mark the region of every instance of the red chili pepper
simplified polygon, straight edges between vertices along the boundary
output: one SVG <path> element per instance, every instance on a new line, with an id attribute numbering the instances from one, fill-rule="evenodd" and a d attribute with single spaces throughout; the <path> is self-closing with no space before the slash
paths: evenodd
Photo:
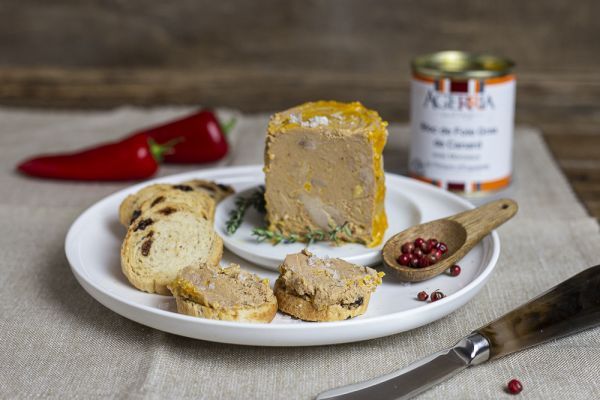
<path id="1" fill-rule="evenodd" d="M 209 110 L 202 110 L 184 118 L 155 127 L 140 131 L 153 139 L 159 144 L 165 144 L 176 140 L 171 150 L 164 155 L 164 162 L 171 163 L 203 163 L 216 161 L 224 157 L 228 151 L 228 144 L 224 133 L 232 127 L 233 121 L 222 128 L 213 112 Z"/>
<path id="2" fill-rule="evenodd" d="M 106 144 L 72 153 L 41 156 L 30 159 L 18 165 L 18 170 L 32 176 L 57 179 L 97 181 L 128 180 L 147 178 L 153 175 L 158 169 L 158 161 L 165 152 L 169 150 L 169 146 L 158 145 L 145 134 L 137 134 L 120 141 Z"/>

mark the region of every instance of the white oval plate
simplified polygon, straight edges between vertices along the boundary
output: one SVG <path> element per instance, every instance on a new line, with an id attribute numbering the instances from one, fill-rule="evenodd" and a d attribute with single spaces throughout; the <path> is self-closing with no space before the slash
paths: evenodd
<path id="1" fill-rule="evenodd" d="M 307 244 L 299 243 L 279 244 L 275 246 L 268 241 L 260 243 L 252 235 L 252 229 L 265 227 L 264 216 L 252 208 L 248 210 L 242 224 L 234 235 L 227 235 L 226 224 L 231 210 L 235 209 L 235 201 L 238 196 L 248 197 L 264 183 L 264 175 L 252 174 L 254 181 L 251 186 L 233 196 L 226 198 L 217 208 L 215 215 L 215 228 L 218 234 L 223 238 L 226 248 L 237 255 L 251 262 L 276 271 L 287 254 L 300 252 Z M 370 266 L 381 264 L 381 250 L 385 242 L 395 234 L 421 222 L 422 218 L 418 206 L 402 193 L 403 189 L 402 185 L 391 185 L 387 182 L 387 187 L 385 204 L 389 225 L 381 245 L 371 248 L 357 244 L 346 244 L 337 246 L 327 242 L 318 242 L 310 245 L 310 251 L 317 255 L 325 254 L 332 258 L 341 258 L 352 263 Z M 387 174 L 386 179 L 394 179 L 392 175 Z"/>
<path id="2" fill-rule="evenodd" d="M 499 255 L 500 243 L 495 232 L 485 238 L 461 261 L 462 271 L 461 276 L 453 277 L 443 274 L 425 282 L 408 284 L 395 280 L 391 273 L 386 276 L 383 283 L 372 296 L 367 313 L 354 319 L 336 322 L 314 323 L 300 321 L 279 313 L 271 324 L 256 324 L 209 320 L 178 314 L 172 297 L 140 292 L 130 285 L 120 270 L 120 246 L 126 230 L 118 223 L 118 206 L 124 197 L 151 183 L 160 182 L 178 182 L 195 178 L 210 179 L 233 185 L 238 192 L 255 185 L 258 177 L 262 176 L 261 166 L 249 166 L 196 171 L 147 181 L 110 195 L 89 208 L 73 223 L 66 237 L 65 250 L 73 272 L 78 281 L 89 294 L 105 306 L 131 320 L 164 331 L 193 338 L 226 343 L 268 346 L 295 346 L 322 345 L 351 342 L 381 337 L 413 329 L 441 318 L 461 307 L 479 291 L 490 277 Z M 397 191 L 413 205 L 418 205 L 421 221 L 428 221 L 473 208 L 467 201 L 433 186 L 393 174 L 386 174 L 386 185 L 390 193 Z M 246 262 L 229 251 L 225 251 L 222 263 L 237 262 L 247 269 L 269 279 L 273 284 L 278 274 Z M 423 290 L 430 292 L 436 289 L 442 290 L 448 297 L 433 303 L 416 301 L 416 294 Z"/>

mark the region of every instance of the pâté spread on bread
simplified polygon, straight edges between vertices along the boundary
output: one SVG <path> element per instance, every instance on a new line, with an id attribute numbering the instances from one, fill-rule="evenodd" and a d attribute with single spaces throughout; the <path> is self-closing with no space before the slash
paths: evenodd
<path id="1" fill-rule="evenodd" d="M 269 229 L 287 235 L 300 235 L 311 230 L 328 230 L 346 223 L 350 233 L 341 232 L 339 239 L 343 241 L 361 243 L 373 248 L 381 243 L 387 226 L 385 207 L 385 187 L 382 152 L 387 139 L 387 125 L 375 111 L 367 109 L 360 102 L 344 103 L 332 101 L 318 101 L 304 104 L 273 115 L 270 120 L 266 140 L 264 169 L 266 182 L 265 199 Z"/>
<path id="2" fill-rule="evenodd" d="M 168 286 L 176 300 L 178 312 L 185 314 L 212 319 L 246 322 L 269 322 L 275 317 L 277 310 L 277 301 L 269 285 L 268 281 L 242 269 L 236 264 L 232 264 L 224 268 L 205 265 L 198 267 L 188 267 L 181 270 L 176 279 Z"/>
<path id="3" fill-rule="evenodd" d="M 275 284 L 274 292 L 277 298 L 280 310 L 297 318 L 309 321 L 332 321 L 348 319 L 363 314 L 367 309 L 371 295 L 382 282 L 383 273 L 367 267 L 352 264 L 340 259 L 318 258 L 307 250 L 301 252 L 288 255 L 280 267 L 280 275 Z"/>

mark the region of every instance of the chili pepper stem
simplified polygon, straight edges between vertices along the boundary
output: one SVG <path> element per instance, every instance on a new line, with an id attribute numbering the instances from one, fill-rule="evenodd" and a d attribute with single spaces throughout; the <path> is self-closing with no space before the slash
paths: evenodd
<path id="1" fill-rule="evenodd" d="M 162 162 L 164 154 L 169 154 L 171 153 L 175 145 L 186 140 L 182 137 L 178 137 L 168 141 L 168 142 L 161 144 L 157 143 L 154 139 L 150 138 L 148 140 L 148 145 L 151 153 L 153 157 L 157 162 Z"/>
<path id="2" fill-rule="evenodd" d="M 235 126 L 237 122 L 236 118 L 234 117 L 233 117 L 226 122 L 227 123 L 222 123 L 221 126 L 221 128 L 224 134 L 227 135 L 228 135 Z"/>

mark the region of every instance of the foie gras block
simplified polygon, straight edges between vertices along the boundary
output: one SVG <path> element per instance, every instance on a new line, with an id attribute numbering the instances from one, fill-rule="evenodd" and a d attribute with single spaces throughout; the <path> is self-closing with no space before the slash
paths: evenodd
<path id="1" fill-rule="evenodd" d="M 269 121 L 265 152 L 266 205 L 269 228 L 287 235 L 307 233 L 312 230 L 329 231 L 346 223 L 351 235 L 340 231 L 338 238 L 343 241 L 361 243 L 373 248 L 381 243 L 387 226 L 387 221 L 384 204 L 385 188 L 382 153 L 387 137 L 387 125 L 375 111 L 367 109 L 360 102 L 344 103 L 332 101 L 318 101 L 304 104 L 273 115 Z"/>

